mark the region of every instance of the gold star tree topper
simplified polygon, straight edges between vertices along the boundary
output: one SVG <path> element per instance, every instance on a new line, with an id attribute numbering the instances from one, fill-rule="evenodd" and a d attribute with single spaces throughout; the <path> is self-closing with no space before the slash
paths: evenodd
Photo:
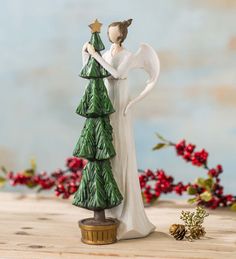
<path id="1" fill-rule="evenodd" d="M 102 23 L 99 22 L 97 18 L 94 22 L 89 25 L 90 29 L 91 27 L 92 33 L 99 32 L 100 32 L 102 24 Z"/>

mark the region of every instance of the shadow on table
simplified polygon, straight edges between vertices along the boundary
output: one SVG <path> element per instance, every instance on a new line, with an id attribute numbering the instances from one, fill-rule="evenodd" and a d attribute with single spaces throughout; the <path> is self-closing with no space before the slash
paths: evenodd
<path id="1" fill-rule="evenodd" d="M 145 238 L 148 239 L 153 240 L 157 239 L 161 240 L 159 239 L 172 239 L 172 237 L 166 233 L 157 231 L 156 231 L 152 233 L 148 236 Z"/>
<path id="2" fill-rule="evenodd" d="M 121 242 L 127 242 L 127 241 L 131 242 L 135 241 L 136 242 L 151 241 L 172 239 L 173 238 L 169 235 L 163 232 L 156 231 L 154 232 L 153 232 L 147 236 L 146 237 L 130 239 L 123 240 L 119 240 L 119 244 Z"/>

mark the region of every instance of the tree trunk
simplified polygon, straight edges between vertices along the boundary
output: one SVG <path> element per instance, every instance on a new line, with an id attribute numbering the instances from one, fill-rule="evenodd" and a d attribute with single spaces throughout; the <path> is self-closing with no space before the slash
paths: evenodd
<path id="1" fill-rule="evenodd" d="M 99 211 L 94 211 L 94 218 L 96 221 L 103 222 L 105 221 L 105 210 L 101 210 Z"/>

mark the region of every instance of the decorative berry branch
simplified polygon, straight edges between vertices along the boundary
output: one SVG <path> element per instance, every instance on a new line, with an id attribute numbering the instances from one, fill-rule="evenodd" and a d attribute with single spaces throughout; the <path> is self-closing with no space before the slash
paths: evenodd
<path id="1" fill-rule="evenodd" d="M 157 134 L 157 137 L 162 141 L 153 148 L 153 150 L 159 150 L 166 147 L 173 147 L 178 157 L 180 157 L 193 166 L 201 168 L 206 171 L 208 177 L 204 178 L 200 177 L 193 183 L 184 184 L 182 181 L 176 182 L 173 177 L 167 174 L 164 170 L 160 169 L 153 171 L 149 169 L 145 170 L 139 170 L 139 179 L 144 203 L 152 205 L 162 194 L 173 193 L 173 192 L 179 195 L 186 193 L 194 197 L 187 200 L 192 203 L 214 209 L 218 207 L 231 207 L 232 210 L 236 211 L 236 196 L 229 194 L 224 194 L 224 189 L 220 182 L 221 182 L 220 176 L 223 172 L 223 167 L 218 165 L 212 168 L 208 166 L 208 152 L 204 149 L 195 152 L 196 146 L 190 143 L 187 144 L 185 140 L 174 143 Z M 88 161 L 74 157 L 66 159 L 66 170 L 59 169 L 51 173 L 44 172 L 38 173 L 36 169 L 36 165 L 34 161 L 31 161 L 31 168 L 15 173 L 11 171 L 9 172 L 2 166 L 2 173 L 0 176 L 0 187 L 9 181 L 12 186 L 21 185 L 34 189 L 38 192 L 45 190 L 54 190 L 55 194 L 63 199 L 67 199 L 77 191 L 82 177 L 82 170 Z"/>
<path id="2" fill-rule="evenodd" d="M 194 166 L 202 168 L 207 172 L 207 178 L 197 178 L 196 182 L 192 183 L 187 186 L 187 193 L 195 197 L 188 200 L 191 203 L 197 203 L 197 205 L 200 205 L 214 209 L 218 207 L 224 207 L 231 206 L 232 210 L 236 210 L 236 197 L 231 194 L 224 194 L 224 187 L 220 184 L 221 180 L 219 175 L 223 173 L 223 167 L 219 164 L 214 167 L 208 167 L 208 158 L 209 154 L 204 148 L 199 151 L 195 151 L 196 145 L 189 143 L 187 144 L 184 139 L 176 143 L 167 140 L 157 133 L 157 137 L 163 142 L 157 144 L 152 150 L 158 150 L 164 147 L 172 147 L 175 149 L 177 156 L 181 157 L 188 163 L 190 163 Z"/>
<path id="3" fill-rule="evenodd" d="M 154 172 L 149 169 L 145 171 L 139 171 L 140 174 L 139 177 L 140 184 L 144 200 L 147 204 L 152 203 L 162 195 L 160 194 L 165 194 L 174 192 L 179 195 L 182 195 L 187 189 L 189 185 L 184 185 L 182 182 L 174 183 L 174 178 L 171 176 L 167 175 L 164 171 L 165 170 L 158 170 Z"/>
<path id="4" fill-rule="evenodd" d="M 9 172 L 4 168 L 2 168 L 2 171 L 5 176 L 6 177 L 2 177 L 2 185 L 8 181 L 12 186 L 21 185 L 25 186 L 29 188 L 34 189 L 38 192 L 54 189 L 56 196 L 59 196 L 65 199 L 69 198 L 73 194 L 77 191 L 82 175 L 82 170 L 85 165 L 87 161 L 83 159 L 75 158 L 77 157 L 73 157 L 66 160 L 66 170 L 59 169 L 49 174 L 44 171 L 40 173 L 36 173 L 36 165 L 33 159 L 31 162 L 31 168 L 15 173 L 11 171 Z"/>

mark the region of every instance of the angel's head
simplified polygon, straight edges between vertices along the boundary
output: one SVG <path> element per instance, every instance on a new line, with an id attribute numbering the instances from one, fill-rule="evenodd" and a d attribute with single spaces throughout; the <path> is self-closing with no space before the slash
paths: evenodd
<path id="1" fill-rule="evenodd" d="M 111 43 L 119 44 L 121 46 L 127 36 L 128 32 L 128 28 L 131 24 L 132 23 L 132 19 L 131 19 L 120 22 L 115 22 L 111 23 L 108 27 L 108 37 Z"/>

